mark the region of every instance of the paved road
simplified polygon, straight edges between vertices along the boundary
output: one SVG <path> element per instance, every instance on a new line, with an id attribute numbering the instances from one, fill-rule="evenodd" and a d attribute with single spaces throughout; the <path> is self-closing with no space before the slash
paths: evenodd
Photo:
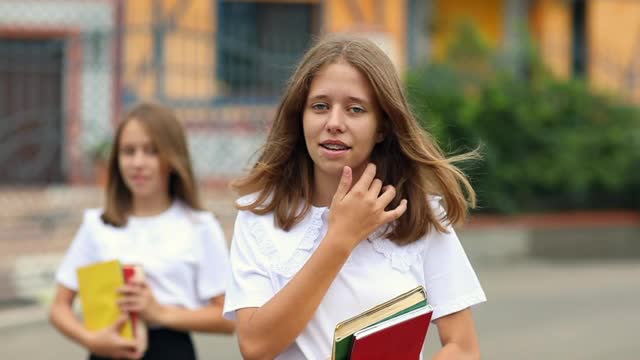
<path id="1" fill-rule="evenodd" d="M 479 268 L 478 272 L 490 301 L 474 309 L 480 335 L 484 359 L 544 359 L 548 360 L 563 359 L 638 359 L 640 350 L 640 262 L 628 263 L 589 264 L 580 263 L 570 264 L 528 263 Z M 69 342 L 43 322 L 36 322 L 29 325 L 0 329 L 0 359 L 84 359 L 83 350 Z M 241 359 L 233 337 L 197 335 L 196 341 L 201 359 Z M 435 331 L 429 334 L 425 353 L 427 357 L 437 349 L 437 335 Z"/>

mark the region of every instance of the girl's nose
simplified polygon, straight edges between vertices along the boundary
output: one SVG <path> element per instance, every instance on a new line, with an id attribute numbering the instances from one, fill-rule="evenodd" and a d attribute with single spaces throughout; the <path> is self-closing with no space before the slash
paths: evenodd
<path id="1" fill-rule="evenodd" d="M 136 166 L 141 166 L 144 162 L 144 156 L 145 158 L 143 151 L 136 151 L 133 156 L 133 164 Z"/>
<path id="2" fill-rule="evenodd" d="M 345 128 L 345 119 L 343 113 L 339 107 L 335 106 L 331 111 L 328 116 L 329 116 L 327 123 L 327 130 L 331 133 L 337 133 L 344 132 Z"/>

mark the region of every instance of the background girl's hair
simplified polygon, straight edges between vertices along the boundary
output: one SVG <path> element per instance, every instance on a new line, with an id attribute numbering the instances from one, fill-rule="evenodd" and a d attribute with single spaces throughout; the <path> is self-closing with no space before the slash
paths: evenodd
<path id="1" fill-rule="evenodd" d="M 478 158 L 477 152 L 446 158 L 434 139 L 421 127 L 411 111 L 396 70 L 388 56 L 377 46 L 369 40 L 346 36 L 341 36 L 322 39 L 306 53 L 289 81 L 282 100 L 277 109 L 274 121 L 256 164 L 247 175 L 234 181 L 231 187 L 241 195 L 258 193 L 257 199 L 246 205 L 237 205 L 240 210 L 248 210 L 259 215 L 274 211 L 276 225 L 287 231 L 304 217 L 311 207 L 313 176 L 313 163 L 306 149 L 302 126 L 302 116 L 311 82 L 316 74 L 326 65 L 343 61 L 355 67 L 369 80 L 382 113 L 380 124 L 385 139 L 374 147 L 371 160 L 377 165 L 377 176 L 386 184 L 391 184 L 396 187 L 397 193 L 389 208 L 397 207 L 403 197 L 409 201 L 407 211 L 396 222 L 388 237 L 398 244 L 410 243 L 418 239 L 433 227 L 444 233 L 448 224 L 458 224 L 464 221 L 469 207 L 475 206 L 475 193 L 463 172 L 455 166 L 454 162 Z M 428 195 L 437 195 L 442 197 L 447 213 L 446 219 L 436 212 L 427 199 Z"/>
<path id="2" fill-rule="evenodd" d="M 145 128 L 155 147 L 161 162 L 165 162 L 170 169 L 169 180 L 169 194 L 172 199 L 178 199 L 194 209 L 198 210 L 202 209 L 192 168 L 190 155 L 184 130 L 173 111 L 161 105 L 149 103 L 144 103 L 136 106 L 130 110 L 117 128 L 108 164 L 108 178 L 106 188 L 105 208 L 101 219 L 106 223 L 119 227 L 125 225 L 132 206 L 132 195 L 125 183 L 119 167 L 119 145 L 124 127 L 131 121 L 137 121 Z"/>

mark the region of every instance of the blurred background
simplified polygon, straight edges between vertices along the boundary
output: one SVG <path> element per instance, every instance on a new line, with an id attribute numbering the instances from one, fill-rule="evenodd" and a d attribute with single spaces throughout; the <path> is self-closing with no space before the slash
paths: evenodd
<path id="1" fill-rule="evenodd" d="M 640 0 L 75 0 L 0 0 L 0 334 L 2 359 L 84 359 L 84 351 L 61 336 L 46 323 L 45 312 L 53 293 L 55 269 L 76 231 L 84 208 L 101 206 L 106 161 L 114 128 L 128 106 L 150 99 L 174 108 L 187 130 L 194 163 L 207 207 L 219 217 L 230 241 L 235 211 L 227 182 L 248 167 L 264 138 L 287 77 L 313 40 L 327 33 L 351 32 L 372 39 L 389 54 L 405 84 L 414 111 L 448 154 L 459 154 L 480 147 L 483 161 L 463 164 L 479 194 L 479 205 L 466 226 L 457 229 L 490 300 L 475 309 L 484 359 L 637 359 L 640 324 L 640 175 Z M 240 359 L 234 337 L 197 335 L 202 358 Z M 438 344 L 435 326 L 427 339 L 426 354 L 433 354 Z"/>

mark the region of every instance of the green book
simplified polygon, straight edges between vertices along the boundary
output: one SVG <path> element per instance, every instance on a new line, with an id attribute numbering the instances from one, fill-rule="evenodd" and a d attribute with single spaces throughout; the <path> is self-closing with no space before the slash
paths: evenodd
<path id="1" fill-rule="evenodd" d="M 417 287 L 351 318 L 340 323 L 335 327 L 332 355 L 332 360 L 349 360 L 354 338 L 354 333 L 371 327 L 379 323 L 393 319 L 401 315 L 420 308 L 425 307 L 431 308 L 427 301 L 426 293 L 422 285 Z"/>

